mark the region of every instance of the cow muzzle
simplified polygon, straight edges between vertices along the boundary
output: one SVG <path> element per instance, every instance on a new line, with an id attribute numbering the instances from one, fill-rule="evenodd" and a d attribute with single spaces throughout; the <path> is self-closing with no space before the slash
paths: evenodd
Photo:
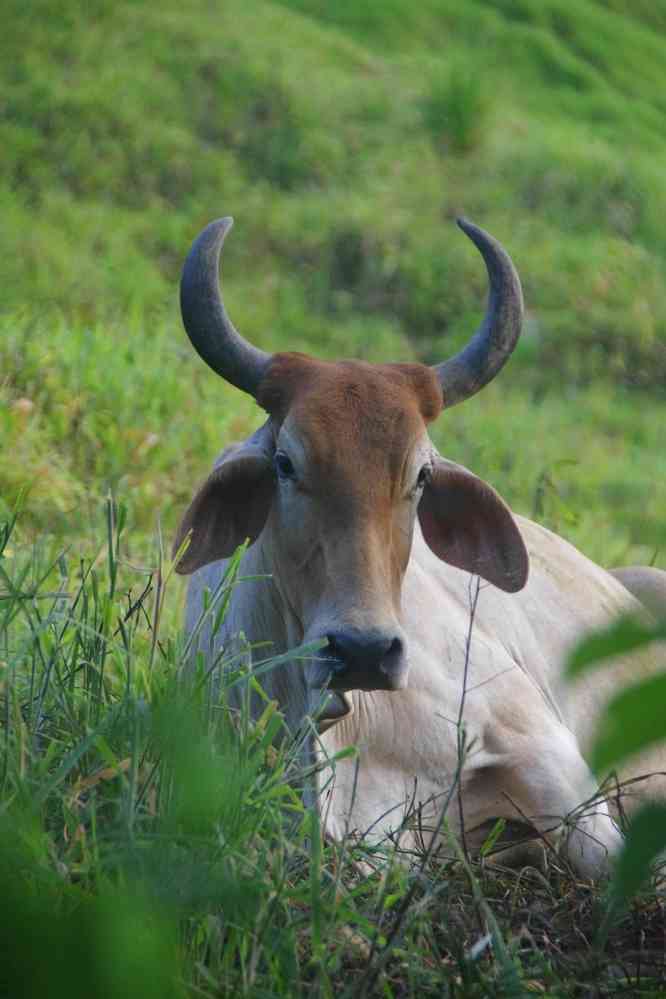
<path id="1" fill-rule="evenodd" d="M 342 691 L 359 690 L 400 690 L 406 686 L 408 669 L 403 636 L 397 632 L 378 630 L 364 630 L 348 628 L 329 632 L 326 636 L 329 644 L 320 653 L 330 671 L 329 689 Z"/>

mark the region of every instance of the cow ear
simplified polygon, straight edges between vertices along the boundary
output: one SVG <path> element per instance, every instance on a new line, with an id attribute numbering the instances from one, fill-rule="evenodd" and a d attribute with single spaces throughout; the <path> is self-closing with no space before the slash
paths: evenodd
<path id="1" fill-rule="evenodd" d="M 425 487 L 418 509 L 418 515 L 424 537 L 431 550 L 442 560 L 454 566 L 476 574 L 507 592 L 520 591 L 527 581 L 529 562 L 525 545 L 510 510 L 494 489 L 463 467 L 437 457 L 431 478 Z"/>
<path id="2" fill-rule="evenodd" d="M 175 570 L 181 574 L 190 574 L 208 563 L 231 556 L 238 546 L 248 538 L 252 544 L 262 531 L 271 506 L 274 484 L 274 471 L 271 452 L 259 445 L 255 436 L 242 444 L 232 446 L 223 453 L 215 469 L 197 492 L 180 524 L 173 547 L 174 557 L 189 534 L 189 544 Z"/>

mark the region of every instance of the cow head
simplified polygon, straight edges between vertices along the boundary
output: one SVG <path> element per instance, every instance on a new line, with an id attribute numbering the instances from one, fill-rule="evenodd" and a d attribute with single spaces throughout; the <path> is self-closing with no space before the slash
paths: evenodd
<path id="1" fill-rule="evenodd" d="M 216 372 L 254 396 L 269 415 L 265 425 L 246 442 L 230 449 L 194 498 L 178 531 L 176 551 L 189 534 L 190 543 L 177 568 L 189 574 L 207 563 L 230 556 L 241 541 L 262 538 L 276 586 L 302 640 L 325 638 L 328 645 L 309 668 L 308 683 L 313 690 L 398 690 L 407 682 L 407 649 L 401 625 L 401 587 L 410 554 L 416 517 L 431 551 L 448 563 L 479 575 L 507 591 L 518 591 L 526 581 L 528 565 L 525 548 L 509 509 L 493 489 L 465 469 L 438 456 L 429 439 L 426 427 L 443 409 L 475 393 L 497 373 L 513 349 L 520 332 L 522 300 L 518 277 L 506 252 L 489 235 L 466 221 L 458 223 L 481 250 L 489 272 L 491 291 L 487 315 L 475 336 L 459 355 L 432 368 L 416 364 L 374 365 L 358 361 L 322 362 L 298 353 L 265 354 L 244 341 L 225 313 L 218 282 L 219 253 L 231 219 L 212 223 L 195 242 L 185 265 L 181 287 L 181 303 L 186 330 L 198 352 Z"/>

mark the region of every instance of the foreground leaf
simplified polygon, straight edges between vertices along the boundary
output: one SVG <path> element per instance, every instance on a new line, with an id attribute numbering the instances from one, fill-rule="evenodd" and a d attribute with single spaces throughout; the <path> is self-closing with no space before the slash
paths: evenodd
<path id="1" fill-rule="evenodd" d="M 591 766 L 597 772 L 603 773 L 629 756 L 644 749 L 661 740 L 666 739 L 666 674 L 658 674 L 626 689 L 611 700 L 602 718 L 592 753 Z"/>
<path id="2" fill-rule="evenodd" d="M 666 805 L 657 803 L 649 803 L 636 814 L 629 827 L 625 843 L 617 861 L 611 887 L 612 894 L 616 905 L 625 903 L 638 891 L 649 875 L 651 865 L 662 850 L 666 849 Z"/>
<path id="3" fill-rule="evenodd" d="M 628 653 L 661 639 L 666 638 L 666 624 L 646 625 L 634 617 L 626 616 L 616 621 L 607 628 L 589 635 L 578 644 L 569 656 L 566 671 L 569 678 L 574 678 L 591 667 L 602 664 L 606 659 Z"/>

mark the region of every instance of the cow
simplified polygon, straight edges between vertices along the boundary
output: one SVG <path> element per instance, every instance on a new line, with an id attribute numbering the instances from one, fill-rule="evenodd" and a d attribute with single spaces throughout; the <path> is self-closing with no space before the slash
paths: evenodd
<path id="1" fill-rule="evenodd" d="M 399 834 L 406 851 L 423 843 L 424 830 L 443 830 L 440 813 L 471 850 L 478 847 L 499 818 L 561 852 L 580 875 L 600 876 L 621 840 L 611 809 L 586 761 L 597 718 L 617 685 L 655 669 L 656 653 L 648 649 L 570 688 L 562 681 L 563 664 L 580 637 L 628 612 L 639 613 L 645 588 L 666 608 L 666 572 L 627 569 L 616 578 L 547 529 L 513 513 L 495 490 L 469 470 L 437 454 L 426 428 L 444 410 L 472 396 L 499 373 L 518 341 L 524 309 L 520 281 L 509 255 L 497 240 L 466 219 L 457 223 L 479 250 L 489 275 L 489 297 L 485 318 L 464 350 L 434 367 L 414 363 L 372 364 L 357 360 L 321 361 L 300 353 L 266 354 L 241 337 L 226 312 L 219 282 L 219 258 L 232 218 L 211 222 L 192 245 L 180 282 L 184 326 L 196 351 L 216 373 L 255 399 L 267 417 L 255 434 L 225 449 L 183 516 L 174 544 L 178 572 L 191 575 L 185 628 L 213 663 L 246 649 L 249 656 L 283 655 L 309 642 L 315 652 L 261 675 L 266 695 L 278 702 L 288 732 L 297 732 L 307 716 L 315 716 L 311 749 L 321 764 L 352 744 L 358 756 L 339 758 L 319 803 L 327 833 L 335 839 L 352 830 L 378 843 Z M 248 541 L 222 627 L 211 635 L 210 615 L 202 617 L 206 591 L 215 592 L 235 550 Z M 666 770 L 662 749 L 624 769 L 623 778 Z M 662 777 L 634 783 L 629 808 L 647 793 L 664 793 Z"/>

